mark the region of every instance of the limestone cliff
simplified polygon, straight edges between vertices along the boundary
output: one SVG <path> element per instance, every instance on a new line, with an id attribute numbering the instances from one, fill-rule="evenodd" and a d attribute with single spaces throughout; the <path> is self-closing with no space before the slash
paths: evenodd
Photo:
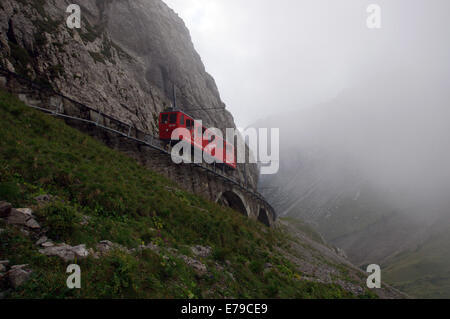
<path id="1" fill-rule="evenodd" d="M 122 120 L 133 124 L 138 128 L 157 134 L 157 117 L 160 111 L 172 105 L 172 84 L 177 87 L 178 106 L 211 127 L 235 127 L 233 117 L 225 108 L 214 80 L 206 71 L 200 57 L 194 49 L 188 29 L 176 13 L 160 0 L 81 0 L 77 2 L 81 6 L 82 20 L 82 29 L 69 29 L 66 25 L 67 14 L 66 9 L 71 2 L 64 0 L 3 0 L 0 5 L 0 62 L 2 66 L 47 85 L 66 95 Z M 252 167 L 247 174 L 250 183 L 256 184 L 257 174 L 256 168 Z M 239 173 L 243 179 L 243 169 Z"/>

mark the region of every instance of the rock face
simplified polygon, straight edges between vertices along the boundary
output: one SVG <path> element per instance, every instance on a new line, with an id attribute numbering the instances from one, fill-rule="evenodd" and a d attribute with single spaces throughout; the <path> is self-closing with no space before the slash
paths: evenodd
<path id="1" fill-rule="evenodd" d="M 189 32 L 181 19 L 166 5 L 160 0 L 81 0 L 76 3 L 81 6 L 82 29 L 69 29 L 66 25 L 67 14 L 66 10 L 71 1 L 26 1 L 3 0 L 0 9 L 0 64 L 10 70 L 52 87 L 64 94 L 142 129 L 156 134 L 158 113 L 171 106 L 173 83 L 177 88 L 177 106 L 198 119 L 203 119 L 205 126 L 222 128 L 235 127 L 233 117 L 225 108 L 214 80 L 207 72 L 192 43 Z M 247 175 L 247 180 L 256 185 L 257 169 L 254 165 L 247 168 L 247 173 L 239 169 L 240 176 Z"/>
<path id="2" fill-rule="evenodd" d="M 31 270 L 27 269 L 27 265 L 16 265 L 11 267 L 11 270 L 8 271 L 7 276 L 9 280 L 11 286 L 15 289 L 22 285 L 23 283 L 27 281 L 32 272 Z"/>

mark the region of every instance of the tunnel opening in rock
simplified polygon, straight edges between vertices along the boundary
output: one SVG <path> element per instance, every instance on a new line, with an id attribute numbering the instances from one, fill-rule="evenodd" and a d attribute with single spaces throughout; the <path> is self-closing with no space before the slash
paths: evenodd
<path id="1" fill-rule="evenodd" d="M 258 222 L 259 221 L 269 227 L 270 227 L 270 223 L 267 212 L 265 209 L 261 208 L 259 212 L 258 218 Z"/>
<path id="2" fill-rule="evenodd" d="M 229 191 L 227 191 L 222 194 L 218 201 L 221 205 L 227 206 L 231 208 L 236 211 L 237 211 L 246 216 L 248 216 L 248 213 L 244 203 L 242 199 L 236 193 Z"/>

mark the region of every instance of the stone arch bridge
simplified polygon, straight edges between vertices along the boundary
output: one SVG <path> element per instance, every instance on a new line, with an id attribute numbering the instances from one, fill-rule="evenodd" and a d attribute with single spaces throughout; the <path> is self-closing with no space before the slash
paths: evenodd
<path id="1" fill-rule="evenodd" d="M 238 179 L 234 178 L 223 171 L 218 170 L 206 164 L 175 164 L 172 160 L 169 153 L 158 139 L 151 135 L 141 131 L 130 125 L 62 95 L 58 93 L 42 87 L 6 70 L 0 68 L 0 85 L 17 95 L 27 105 L 64 119 L 66 123 L 98 139 L 110 147 L 125 153 L 139 162 L 146 167 L 162 174 L 174 181 L 183 189 L 215 202 L 229 207 L 252 219 L 257 220 L 270 227 L 274 224 L 276 217 L 275 211 L 262 195 Z"/>

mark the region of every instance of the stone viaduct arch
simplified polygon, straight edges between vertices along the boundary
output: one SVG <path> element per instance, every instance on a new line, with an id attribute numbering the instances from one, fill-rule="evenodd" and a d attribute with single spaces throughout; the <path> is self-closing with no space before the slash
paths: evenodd
<path id="1" fill-rule="evenodd" d="M 258 221 L 259 221 L 267 226 L 271 227 L 271 224 L 269 216 L 265 208 L 260 208 L 258 216 Z"/>
<path id="2" fill-rule="evenodd" d="M 235 210 L 248 217 L 249 215 L 249 209 L 246 204 L 245 201 L 244 197 L 236 192 L 232 191 L 224 191 L 219 194 L 217 199 L 216 202 L 225 206 L 227 206 Z"/>

